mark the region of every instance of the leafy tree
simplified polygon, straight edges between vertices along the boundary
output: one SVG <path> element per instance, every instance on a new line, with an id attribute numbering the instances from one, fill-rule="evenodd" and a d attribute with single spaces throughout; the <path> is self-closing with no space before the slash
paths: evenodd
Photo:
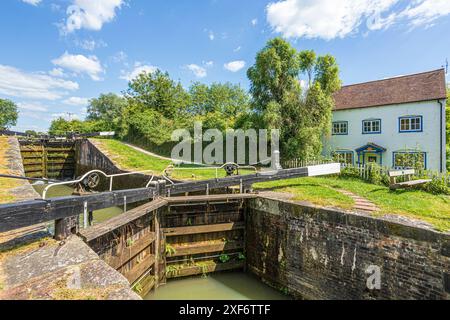
<path id="1" fill-rule="evenodd" d="M 308 83 L 310 87 L 312 85 L 312 81 L 314 69 L 314 67 L 316 63 L 316 58 L 317 60 L 316 53 L 312 50 L 306 50 L 299 53 L 299 56 L 300 70 L 308 75 Z"/>
<path id="2" fill-rule="evenodd" d="M 64 136 L 70 133 L 87 133 L 95 131 L 92 127 L 92 122 L 86 121 L 74 120 L 68 121 L 61 117 L 52 121 L 49 130 L 49 135 Z"/>
<path id="3" fill-rule="evenodd" d="M 122 116 L 119 125 L 119 137 L 133 142 L 142 146 L 152 148 L 153 151 L 165 154 L 170 154 L 171 136 L 172 131 L 178 128 L 191 127 L 193 120 L 193 115 L 188 115 L 188 108 L 190 104 L 190 97 L 187 91 L 182 87 L 181 83 L 173 81 L 168 74 L 158 71 L 151 73 L 143 73 L 129 83 L 128 88 L 125 93 L 125 97 L 127 100 L 127 105 L 122 112 Z"/>
<path id="4" fill-rule="evenodd" d="M 119 124 L 122 114 L 123 110 L 127 105 L 127 100 L 113 93 L 107 94 L 102 94 L 97 98 L 91 100 L 87 111 L 88 113 L 87 120 L 91 121 L 95 121 L 98 127 L 95 131 L 100 131 L 115 130 Z"/>
<path id="5" fill-rule="evenodd" d="M 223 131 L 227 128 L 233 128 L 238 118 L 249 109 L 249 96 L 240 86 L 229 83 L 222 84 L 218 83 L 214 83 L 209 86 L 195 82 L 190 88 L 190 101 L 189 112 L 196 116 L 196 120 L 202 121 L 205 129 L 210 128 L 216 128 Z"/>
<path id="6" fill-rule="evenodd" d="M 32 130 L 26 130 L 25 133 L 27 136 L 36 137 L 38 136 L 38 133 L 36 131 Z"/>
<path id="7" fill-rule="evenodd" d="M 321 87 L 326 93 L 330 95 L 337 91 L 341 88 L 342 83 L 339 77 L 339 68 L 336 61 L 334 57 L 330 55 L 323 56 L 319 56 L 315 68 L 315 80 L 320 83 Z"/>
<path id="8" fill-rule="evenodd" d="M 18 113 L 16 104 L 13 102 L 9 100 L 5 99 L 0 99 L 0 130 L 5 130 L 11 127 L 12 126 L 16 125 L 18 117 Z"/>
<path id="9" fill-rule="evenodd" d="M 339 69 L 334 58 L 329 55 L 316 57 L 314 51 L 303 51 L 299 52 L 283 39 L 275 38 L 268 43 L 257 55 L 255 65 L 248 70 L 248 76 L 251 82 L 252 105 L 258 115 L 252 119 L 258 121 L 260 126 L 269 129 L 280 128 L 280 143 L 281 153 L 284 158 L 297 158 L 305 159 L 316 158 L 320 156 L 323 148 L 322 143 L 322 136 L 330 132 L 332 110 L 334 103 L 332 96 L 334 92 L 340 88 Z M 304 94 L 299 83 L 299 77 L 301 73 L 307 73 L 310 85 Z"/>
<path id="10" fill-rule="evenodd" d="M 299 83 L 297 78 L 300 70 L 300 65 L 296 50 L 287 42 L 280 38 L 276 38 L 269 41 L 266 46 L 257 55 L 255 65 L 248 70 L 247 75 L 251 82 L 250 89 L 253 100 L 253 105 L 258 112 L 265 112 L 270 103 L 272 103 L 272 110 L 274 102 L 280 106 L 284 104 L 289 92 L 300 93 L 300 88 Z"/>
<path id="11" fill-rule="evenodd" d="M 130 82 L 126 93 L 126 97 L 129 104 L 138 109 L 143 110 L 152 110 L 158 112 L 168 119 L 173 119 L 180 116 L 185 113 L 189 104 L 189 96 L 182 86 L 180 82 L 176 82 L 171 79 L 168 73 L 164 73 L 158 70 L 156 72 L 150 73 L 145 72 L 141 74 L 135 79 Z"/>

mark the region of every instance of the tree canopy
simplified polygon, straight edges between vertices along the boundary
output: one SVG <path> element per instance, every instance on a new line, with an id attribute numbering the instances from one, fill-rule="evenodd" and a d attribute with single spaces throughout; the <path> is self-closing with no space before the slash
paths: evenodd
<path id="1" fill-rule="evenodd" d="M 271 129 L 280 129 L 280 141 L 281 153 L 284 158 L 297 158 L 306 159 L 320 157 L 322 150 L 322 137 L 330 132 L 332 110 L 334 103 L 332 96 L 334 92 L 340 88 L 339 69 L 334 57 L 327 55 L 317 57 L 314 51 L 298 51 L 282 38 L 274 38 L 257 55 L 255 64 L 248 71 L 248 76 L 251 82 L 252 105 L 259 115 L 253 120 L 259 122 L 259 126 Z M 302 74 L 306 74 L 309 85 L 302 91 L 299 78 Z"/>
<path id="2" fill-rule="evenodd" d="M 18 113 L 16 104 L 13 102 L 9 100 L 5 99 L 0 99 L 0 130 L 5 130 L 11 127 L 12 126 L 16 125 L 18 117 Z"/>
<path id="3" fill-rule="evenodd" d="M 97 98 L 91 99 L 88 106 L 87 111 L 88 114 L 86 120 L 96 122 L 98 127 L 96 131 L 106 131 L 115 130 L 118 126 L 120 122 L 122 115 L 123 111 L 127 105 L 126 99 L 117 95 L 113 93 L 106 94 L 102 94 Z"/>
<path id="4" fill-rule="evenodd" d="M 86 121 L 56 119 L 52 124 L 50 130 L 51 134 L 62 134 L 68 132 L 107 131 L 115 131 L 120 138 L 151 148 L 156 152 L 170 154 L 172 132 L 177 129 L 188 129 L 192 131 L 194 121 L 201 121 L 204 129 L 220 129 L 223 133 L 227 129 L 280 129 L 280 142 L 282 157 L 307 159 L 320 157 L 322 149 L 322 137 L 329 133 L 331 125 L 331 113 L 334 103 L 332 97 L 333 93 L 340 88 L 339 69 L 335 59 L 329 55 L 319 56 L 312 50 L 298 51 L 282 38 L 274 38 L 257 54 L 255 64 L 246 72 L 251 83 L 249 93 L 238 85 L 227 83 L 213 83 L 208 85 L 196 82 L 186 88 L 178 81 L 172 79 L 168 73 L 159 70 L 150 73 L 144 72 L 130 82 L 122 97 L 112 93 L 104 94 L 90 101 Z M 300 80 L 303 75 L 307 78 L 306 85 Z"/>

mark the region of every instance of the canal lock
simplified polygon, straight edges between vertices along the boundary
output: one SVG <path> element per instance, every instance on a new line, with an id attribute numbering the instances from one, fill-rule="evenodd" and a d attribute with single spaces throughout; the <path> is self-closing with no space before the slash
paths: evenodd
<path id="1" fill-rule="evenodd" d="M 123 275 L 129 282 L 133 290 L 143 297 L 170 280 L 210 274 L 223 271 L 245 271 L 245 199 L 208 201 L 206 196 L 203 200 L 187 200 L 181 203 L 168 203 L 154 210 L 149 211 L 145 204 L 138 204 L 130 207 L 125 216 L 121 208 L 112 208 L 93 213 L 98 223 L 87 229 L 79 229 L 78 233 L 85 241 L 105 262 Z M 88 141 L 25 141 L 20 142 L 26 177 L 62 180 L 71 180 L 93 169 L 98 169 L 97 164 L 102 164 L 100 169 L 114 171 L 107 159 L 103 159 L 103 155 L 96 152 Z M 65 186 L 64 190 L 59 188 L 50 196 L 63 196 L 73 194 L 73 188 Z M 116 180 L 117 188 L 131 183 L 123 180 Z M 35 186 L 37 191 L 41 191 L 45 185 Z M 107 187 L 102 183 L 101 188 Z"/>
<path id="2" fill-rule="evenodd" d="M 120 215 L 104 223 L 85 230 L 81 230 L 81 236 L 102 259 L 126 277 L 135 291 L 144 298 L 151 290 L 156 289 L 171 279 L 195 276 L 201 276 L 220 271 L 245 270 L 245 203 L 243 199 L 209 201 L 206 195 L 203 200 L 201 196 L 179 203 L 168 203 L 163 200 L 156 200 L 151 203 L 129 211 L 126 215 Z"/>

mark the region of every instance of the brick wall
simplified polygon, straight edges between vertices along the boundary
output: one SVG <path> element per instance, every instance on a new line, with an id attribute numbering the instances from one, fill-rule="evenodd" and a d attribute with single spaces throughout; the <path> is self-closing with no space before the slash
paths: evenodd
<path id="1" fill-rule="evenodd" d="M 262 278 L 270 284 L 299 298 L 310 299 L 450 299 L 450 235 L 374 218 L 273 200 L 259 198 L 248 201 L 247 224 L 247 257 L 248 269 Z"/>

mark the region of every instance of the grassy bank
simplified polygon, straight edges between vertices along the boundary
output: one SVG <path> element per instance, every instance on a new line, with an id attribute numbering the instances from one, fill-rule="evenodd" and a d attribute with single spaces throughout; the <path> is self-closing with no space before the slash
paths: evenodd
<path id="1" fill-rule="evenodd" d="M 137 171 L 152 170 L 159 175 L 162 171 L 172 164 L 172 161 L 167 160 L 145 154 L 126 145 L 119 141 L 107 139 L 92 139 L 93 142 L 111 159 L 122 169 L 130 171 Z M 180 180 L 198 180 L 211 179 L 216 177 L 216 170 L 213 168 L 208 168 L 200 166 L 190 165 L 177 166 L 172 172 L 170 177 Z M 218 177 L 225 177 L 225 173 L 224 170 L 218 170 Z M 243 174 L 249 173 L 253 173 L 253 171 L 243 170 Z"/>
<path id="2" fill-rule="evenodd" d="M 442 195 L 438 196 L 421 191 L 400 190 L 396 191 L 391 191 L 386 187 L 371 184 L 355 179 L 343 179 L 336 177 L 303 178 L 263 183 L 254 185 L 256 189 L 269 189 L 274 191 L 289 192 L 293 194 L 295 199 L 307 201 L 320 205 L 329 205 L 345 209 L 352 208 L 351 199 L 340 194 L 337 189 L 346 190 L 365 198 L 371 201 L 381 209 L 376 215 L 393 214 L 397 214 L 425 221 L 431 224 L 437 229 L 441 231 L 450 231 L 450 197 Z"/>
<path id="3" fill-rule="evenodd" d="M 337 207 L 344 209 L 351 209 L 354 204 L 354 200 L 336 190 L 340 189 L 349 191 L 371 201 L 381 209 L 376 215 L 396 214 L 422 220 L 431 224 L 437 229 L 443 231 L 450 231 L 450 196 L 437 196 L 421 191 L 413 191 L 405 190 L 391 191 L 386 187 L 370 184 L 357 179 L 346 179 L 335 177 L 317 177 L 315 178 L 302 178 L 256 184 L 254 189 L 269 189 L 275 191 L 293 194 L 295 200 L 307 201 L 319 205 Z M 116 140 L 109 140 L 95 139 L 94 142 L 112 159 L 123 169 L 132 171 L 153 170 L 157 173 L 161 173 L 172 162 L 142 153 Z M 175 169 L 172 174 L 173 178 L 183 180 L 198 180 L 214 178 L 216 174 L 214 170 L 197 167 L 182 166 L 183 170 Z M 224 170 L 219 170 L 219 177 L 225 176 Z"/>

